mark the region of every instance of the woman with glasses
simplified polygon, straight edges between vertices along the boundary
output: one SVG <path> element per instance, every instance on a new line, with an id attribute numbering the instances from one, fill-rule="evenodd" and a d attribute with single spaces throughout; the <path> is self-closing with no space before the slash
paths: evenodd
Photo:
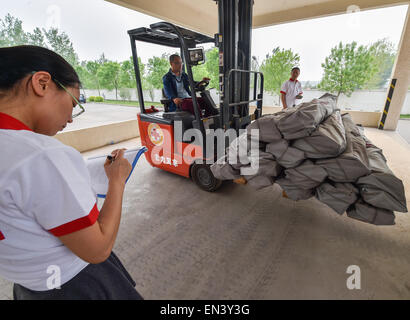
<path id="1" fill-rule="evenodd" d="M 0 164 L 0 276 L 14 283 L 13 292 L 14 299 L 142 299 L 135 289 L 135 283 L 112 250 L 119 227 L 125 182 L 131 170 L 131 165 L 123 156 L 124 150 L 113 150 L 112 160 L 107 160 L 104 166 L 109 182 L 108 194 L 100 211 L 96 204 L 96 196 L 91 187 L 90 176 L 81 154 L 74 149 L 63 144 L 52 137 L 85 110 L 78 102 L 80 81 L 74 69 L 62 57 L 47 49 L 34 46 L 0 47 L 0 149 L 2 153 Z"/>

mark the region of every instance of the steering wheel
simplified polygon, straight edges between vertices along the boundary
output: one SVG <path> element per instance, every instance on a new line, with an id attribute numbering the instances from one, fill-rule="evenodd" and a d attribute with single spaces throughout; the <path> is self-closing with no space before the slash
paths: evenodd
<path id="1" fill-rule="evenodd" d="M 198 82 L 195 87 L 196 90 L 200 90 L 201 91 L 205 89 L 209 84 L 210 80 L 203 80 L 199 82 Z"/>

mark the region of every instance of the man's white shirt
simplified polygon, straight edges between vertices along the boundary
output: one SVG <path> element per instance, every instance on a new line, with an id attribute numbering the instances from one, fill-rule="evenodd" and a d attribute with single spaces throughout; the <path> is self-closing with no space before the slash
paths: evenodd
<path id="1" fill-rule="evenodd" d="M 292 107 L 296 105 L 296 96 L 304 94 L 303 93 L 302 88 L 300 82 L 297 80 L 295 81 L 291 79 L 288 79 L 282 86 L 280 93 L 284 93 L 286 96 L 286 101 L 287 107 Z"/>

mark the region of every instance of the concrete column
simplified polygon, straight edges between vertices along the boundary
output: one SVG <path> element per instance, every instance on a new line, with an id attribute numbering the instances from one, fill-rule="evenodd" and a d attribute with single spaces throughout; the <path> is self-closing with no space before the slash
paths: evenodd
<path id="1" fill-rule="evenodd" d="M 402 34 L 394 67 L 392 73 L 392 79 L 397 79 L 396 85 L 395 85 L 388 112 L 384 124 L 384 130 L 396 130 L 397 125 L 410 83 L 410 5 L 407 10 L 407 14 L 403 29 Z M 388 88 L 387 95 L 390 89 Z"/>

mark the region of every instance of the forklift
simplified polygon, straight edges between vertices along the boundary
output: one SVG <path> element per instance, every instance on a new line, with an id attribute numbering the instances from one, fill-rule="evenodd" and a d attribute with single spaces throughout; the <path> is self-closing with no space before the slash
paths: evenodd
<path id="1" fill-rule="evenodd" d="M 140 110 L 138 121 L 141 143 L 147 148 L 146 159 L 152 166 L 192 179 L 201 189 L 212 192 L 218 189 L 222 182 L 214 177 L 209 164 L 216 161 L 215 144 L 214 132 L 219 129 L 225 131 L 234 129 L 237 137 L 240 129 L 245 129 L 252 121 L 261 117 L 263 96 L 263 73 L 251 70 L 251 40 L 253 0 L 216 0 L 219 14 L 219 32 L 212 38 L 206 35 L 166 22 L 160 22 L 128 31 L 131 44 Z M 179 49 L 183 65 L 183 72 L 187 73 L 195 113 L 178 110 L 169 113 L 168 107 L 170 100 L 163 98 L 164 112 L 145 108 L 137 51 L 137 41 L 160 45 Z M 204 63 L 205 55 L 204 50 L 200 45 L 213 42 L 219 49 L 219 86 L 220 102 L 218 107 L 214 102 L 207 87 L 209 81 L 194 82 L 192 67 Z M 215 115 L 204 118 L 199 108 L 197 94 L 201 95 L 205 102 L 215 110 Z M 199 139 L 192 139 L 192 135 L 185 136 L 192 129 L 200 135 Z M 256 103 L 255 113 L 249 114 L 249 103 Z M 223 142 L 224 151 L 228 146 L 230 141 L 226 138 Z M 253 75 L 253 96 L 250 100 L 251 80 Z M 210 146 L 203 141 L 213 141 Z"/>

